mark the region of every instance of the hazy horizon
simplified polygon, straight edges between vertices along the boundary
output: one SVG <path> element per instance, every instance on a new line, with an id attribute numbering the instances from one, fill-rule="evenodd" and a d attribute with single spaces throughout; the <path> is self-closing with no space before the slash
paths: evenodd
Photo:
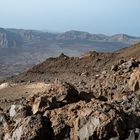
<path id="1" fill-rule="evenodd" d="M 0 10 L 0 16 L 1 18 L 0 27 L 5 28 L 31 29 L 46 31 L 59 32 L 63 32 L 73 30 L 85 31 L 96 34 L 103 34 L 110 35 L 122 33 L 131 35 L 136 36 L 140 36 L 140 30 L 138 30 L 140 27 L 140 21 L 139 17 L 140 11 L 139 4 L 140 6 L 140 0 L 122 0 L 124 1 L 119 0 L 115 1 L 116 0 L 108 0 L 104 1 L 98 0 L 69 0 L 71 1 L 65 0 L 24 0 L 18 1 L 20 0 L 11 0 L 13 1 L 5 0 L 0 0 L 1 7 Z"/>

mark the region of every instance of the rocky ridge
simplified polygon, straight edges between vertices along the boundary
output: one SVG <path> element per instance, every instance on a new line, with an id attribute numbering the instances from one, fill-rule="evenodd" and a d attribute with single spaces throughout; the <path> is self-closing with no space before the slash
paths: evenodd
<path id="1" fill-rule="evenodd" d="M 48 83 L 52 82 L 57 78 L 63 81 L 66 81 L 73 84 L 79 86 L 77 85 L 81 83 L 85 84 L 84 83 L 90 84 L 96 82 L 96 78 L 103 73 L 110 73 L 110 69 L 112 65 L 113 65 L 120 60 L 127 61 L 128 61 L 132 58 L 139 60 L 140 58 L 140 42 L 136 44 L 131 46 L 132 47 L 122 49 L 118 51 L 112 53 L 91 51 L 82 55 L 78 57 L 71 57 L 67 56 L 62 53 L 59 57 L 46 59 L 44 62 L 37 65 L 25 72 L 11 78 L 7 81 L 11 81 L 15 83 L 26 82 L 44 82 Z"/>

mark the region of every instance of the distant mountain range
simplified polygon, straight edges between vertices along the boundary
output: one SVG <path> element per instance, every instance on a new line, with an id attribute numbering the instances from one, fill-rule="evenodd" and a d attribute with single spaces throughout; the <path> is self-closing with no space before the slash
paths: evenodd
<path id="1" fill-rule="evenodd" d="M 130 43 L 138 42 L 140 41 L 140 37 L 128 36 L 130 35 L 122 34 L 117 34 L 110 36 L 109 36 L 102 34 L 91 34 L 87 32 L 85 32 L 70 30 L 72 31 L 70 31 L 63 33 L 60 34 L 56 36 L 56 39 L 59 40 L 85 40 L 92 41 L 107 42 L 115 42 Z"/>
<path id="2" fill-rule="evenodd" d="M 8 29 L 0 28 L 0 48 L 18 47 L 30 45 L 30 46 L 34 46 L 34 45 L 39 43 L 42 44 L 42 42 L 53 41 L 57 42 L 59 41 L 63 42 L 64 41 L 77 41 L 78 43 L 81 41 L 90 41 L 91 43 L 98 42 L 104 42 L 108 43 L 112 42 L 112 43 L 116 42 L 117 43 L 128 44 L 132 44 L 140 41 L 140 37 L 128 36 L 130 35 L 122 34 L 117 34 L 112 36 L 108 36 L 103 34 L 92 34 L 87 32 L 75 31 L 73 30 L 62 33 L 52 33 L 40 31 L 34 30 L 13 29 Z"/>
<path id="3" fill-rule="evenodd" d="M 46 58 L 51 57 L 55 57 L 59 55 L 63 52 L 65 54 L 69 56 L 78 56 L 86 52 L 91 51 L 106 52 L 110 52 L 114 51 L 130 46 L 130 45 L 135 43 L 140 42 L 140 37 L 135 37 L 123 34 L 118 34 L 111 36 L 109 36 L 101 34 L 91 34 L 87 32 L 75 31 L 73 30 L 62 33 L 53 33 L 34 30 L 14 29 L 8 29 L 0 28 L 0 78 L 19 74 L 17 73 L 22 72 L 35 65 L 45 60 Z"/>

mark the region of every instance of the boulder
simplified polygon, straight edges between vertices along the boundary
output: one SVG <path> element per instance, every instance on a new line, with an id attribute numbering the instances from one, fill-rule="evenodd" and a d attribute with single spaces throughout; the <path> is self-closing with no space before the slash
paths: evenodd
<path id="1" fill-rule="evenodd" d="M 53 133 L 52 131 L 50 122 L 44 117 L 40 115 L 32 115 L 34 116 L 29 116 L 16 122 L 15 126 L 10 134 L 11 137 L 10 140 L 47 140 L 45 139 L 53 140 Z M 7 133 L 5 136 L 5 140 L 9 140 L 9 136 L 7 139 Z"/>
<path id="2" fill-rule="evenodd" d="M 75 102 L 79 101 L 79 96 L 78 92 L 75 87 L 70 84 L 66 82 L 62 83 L 59 83 L 54 85 L 52 88 L 55 92 L 55 96 L 53 98 L 54 101 L 59 102 L 66 102 L 68 103 Z"/>
<path id="3" fill-rule="evenodd" d="M 50 101 L 49 103 L 48 99 L 46 95 L 42 95 L 42 96 L 35 98 L 35 100 L 32 106 L 32 110 L 33 114 L 35 114 L 39 112 L 43 112 L 42 111 L 49 108 L 50 106 Z"/>
<path id="4" fill-rule="evenodd" d="M 76 122 L 75 129 L 77 132 L 75 134 L 77 133 L 77 136 L 75 136 L 76 139 L 79 140 L 77 139 L 82 140 L 87 140 L 91 138 L 91 137 L 95 135 L 97 128 L 98 127 L 100 126 L 100 122 L 99 118 L 91 117 L 87 120 L 87 119 L 83 117 L 84 118 L 77 118 Z"/>
<path id="5" fill-rule="evenodd" d="M 35 95 L 34 97 L 30 97 L 35 99 L 30 99 L 33 101 L 32 108 L 33 114 L 35 114 L 39 112 L 45 112 L 45 110 L 50 109 L 52 109 L 60 107 L 70 103 L 76 102 L 80 100 L 80 98 L 78 92 L 75 88 L 75 87 L 70 84 L 65 82 L 65 83 L 58 82 L 56 83 L 55 81 L 55 84 L 52 84 L 49 89 L 49 90 L 42 94 Z"/>
<path id="6" fill-rule="evenodd" d="M 116 136 L 120 139 L 123 139 L 125 136 L 125 124 L 124 119 L 122 115 L 118 113 L 114 110 L 111 109 L 107 114 L 113 114 L 110 116 L 106 116 L 106 114 L 102 113 L 100 115 L 96 115 L 94 114 L 90 116 L 84 117 L 80 117 L 75 120 L 77 121 L 74 121 L 74 128 L 72 129 L 71 138 L 71 139 L 80 140 L 87 140 L 98 139 L 96 140 L 102 139 L 106 140 Z"/>
<path id="7" fill-rule="evenodd" d="M 22 104 L 24 105 L 18 104 L 20 105 L 11 105 L 9 112 L 9 114 L 10 118 L 15 120 L 19 118 L 24 118 L 31 115 L 32 114 L 31 107 L 28 105 L 26 105 Z"/>
<path id="8" fill-rule="evenodd" d="M 133 130 L 131 130 L 129 135 L 128 139 L 125 140 L 135 140 L 135 134 Z"/>
<path id="9" fill-rule="evenodd" d="M 0 111 L 0 127 L 6 127 L 4 128 L 8 127 L 8 123 L 6 114 L 1 110 Z"/>
<path id="10" fill-rule="evenodd" d="M 5 134 L 6 130 L 8 130 L 9 125 L 8 124 L 8 119 L 5 113 L 1 110 L 0 111 L 0 140 L 3 140 L 4 132 Z M 9 140 L 10 140 L 10 139 L 9 138 Z"/>

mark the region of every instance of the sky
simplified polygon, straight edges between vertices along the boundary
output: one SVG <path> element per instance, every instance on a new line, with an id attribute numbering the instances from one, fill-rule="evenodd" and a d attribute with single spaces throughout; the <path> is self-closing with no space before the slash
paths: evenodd
<path id="1" fill-rule="evenodd" d="M 0 27 L 7 28 L 14 28 L 31 29 L 44 30 L 51 31 L 62 32 L 70 30 L 75 30 L 86 31 L 92 33 L 101 33 L 105 34 L 110 35 L 118 33 L 123 33 L 138 36 L 140 36 L 140 0 L 0 0 Z"/>

